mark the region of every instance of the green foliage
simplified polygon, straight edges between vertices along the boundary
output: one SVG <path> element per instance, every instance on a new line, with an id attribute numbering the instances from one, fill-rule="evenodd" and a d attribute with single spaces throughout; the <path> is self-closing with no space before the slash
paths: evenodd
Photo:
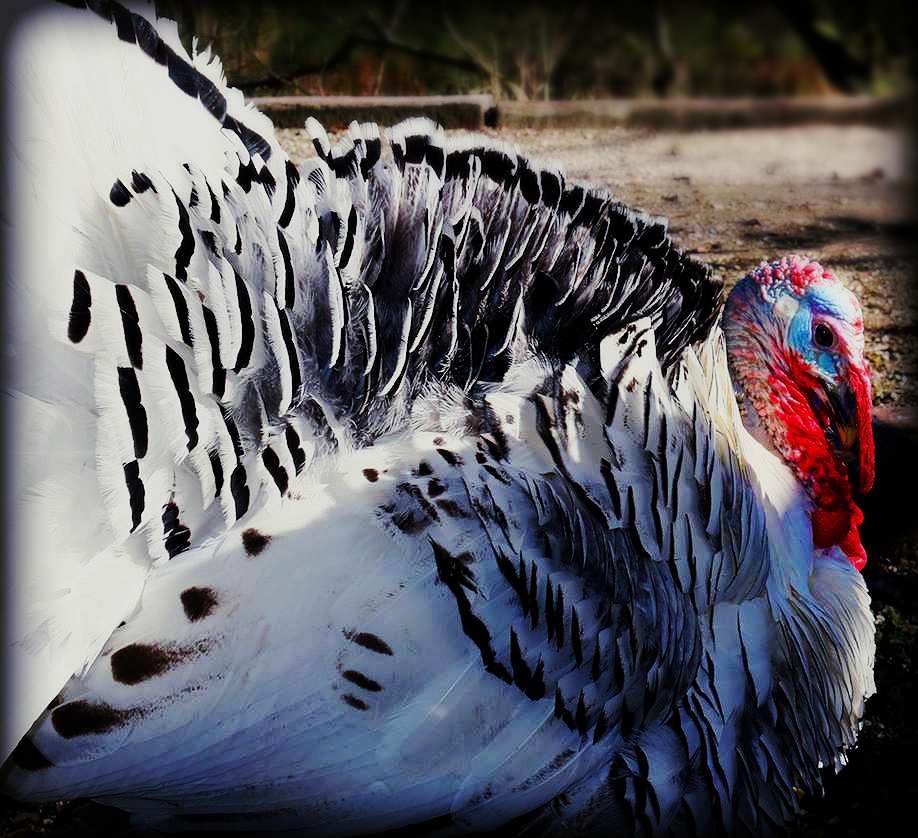
<path id="1" fill-rule="evenodd" d="M 884 610 L 884 621 L 882 635 L 882 640 L 886 653 L 891 657 L 905 664 L 910 668 L 918 669 L 918 624 L 911 622 L 891 605 L 887 605 Z"/>

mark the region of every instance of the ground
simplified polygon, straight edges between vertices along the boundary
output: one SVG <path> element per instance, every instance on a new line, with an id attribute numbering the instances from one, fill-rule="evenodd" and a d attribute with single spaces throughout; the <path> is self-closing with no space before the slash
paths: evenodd
<path id="1" fill-rule="evenodd" d="M 869 558 L 864 574 L 871 592 L 878 633 L 877 694 L 869 701 L 859 744 L 841 775 L 826 777 L 826 795 L 820 799 L 803 798 L 804 817 L 789 833 L 792 838 L 827 838 L 904 834 L 904 825 L 913 823 L 913 807 L 918 796 L 918 524 L 910 482 L 918 447 L 918 295 L 910 138 L 904 131 L 860 126 L 819 126 L 680 133 L 616 129 L 490 130 L 491 135 L 524 148 L 541 162 L 558 161 L 570 177 L 608 185 L 628 204 L 670 218 L 670 230 L 681 246 L 709 262 L 729 285 L 761 260 L 794 252 L 816 257 L 858 294 L 864 306 L 867 350 L 874 372 L 877 473 L 875 490 L 860 501 L 866 517 L 861 533 Z M 111 809 L 78 803 L 27 807 L 0 800 L 0 836 L 96 836 L 126 834 L 127 822 Z M 295 159 L 309 152 L 302 132 L 284 130 L 281 139 Z"/>

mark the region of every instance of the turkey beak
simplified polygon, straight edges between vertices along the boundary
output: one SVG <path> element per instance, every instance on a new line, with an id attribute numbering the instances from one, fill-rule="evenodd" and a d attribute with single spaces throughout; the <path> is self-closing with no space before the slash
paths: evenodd
<path id="1" fill-rule="evenodd" d="M 832 412 L 832 423 L 841 447 L 844 452 L 851 452 L 858 442 L 859 436 L 859 428 L 857 420 L 857 403 L 854 391 L 847 381 L 843 381 L 827 393 Z"/>
<path id="2" fill-rule="evenodd" d="M 847 378 L 841 378 L 825 391 L 832 415 L 832 425 L 840 445 L 845 461 L 857 470 L 859 477 L 859 488 L 862 493 L 868 492 L 872 486 L 874 478 L 875 462 L 872 422 L 871 380 L 869 368 L 865 360 L 860 366 L 851 365 Z"/>

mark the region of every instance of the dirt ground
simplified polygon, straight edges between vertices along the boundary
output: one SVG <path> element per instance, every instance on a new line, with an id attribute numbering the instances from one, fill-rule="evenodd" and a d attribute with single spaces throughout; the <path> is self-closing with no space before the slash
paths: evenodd
<path id="1" fill-rule="evenodd" d="M 860 501 L 866 517 L 861 533 L 870 560 L 864 573 L 872 594 L 878 632 L 877 695 L 869 701 L 859 744 L 842 774 L 827 777 L 825 797 L 801 800 L 805 815 L 789 833 L 793 838 L 898 835 L 912 822 L 918 791 L 918 519 L 911 482 L 918 449 L 918 276 L 911 140 L 904 131 L 856 126 L 811 126 L 684 133 L 656 133 L 621 129 L 493 130 L 488 133 L 525 149 L 538 160 L 559 163 L 570 177 L 609 185 L 627 203 L 670 219 L 670 230 L 682 247 L 706 259 L 730 284 L 762 259 L 797 251 L 819 259 L 859 295 L 864 306 L 868 353 L 874 372 L 877 477 L 874 491 Z M 0 836 L 128 835 L 126 821 L 111 810 L 76 803 L 27 808 L 0 800 Z M 302 132 L 284 130 L 280 137 L 295 159 L 309 152 Z"/>

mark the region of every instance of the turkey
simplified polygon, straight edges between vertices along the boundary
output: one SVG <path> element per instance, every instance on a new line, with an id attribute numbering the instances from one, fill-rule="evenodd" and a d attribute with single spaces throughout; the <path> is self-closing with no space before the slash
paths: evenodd
<path id="1" fill-rule="evenodd" d="M 105 0 L 37 12 L 16 31 L 6 84 L 14 108 L 9 163 L 12 249 L 3 328 L 10 512 L 3 793 L 24 800 L 96 799 L 125 809 L 151 830 L 357 835 L 414 827 L 412 834 L 695 835 L 778 835 L 797 810 L 798 791 L 819 789 L 821 768 L 842 766 L 873 688 L 873 628 L 852 486 L 867 492 L 874 478 L 870 383 L 859 303 L 827 270 L 799 255 L 762 263 L 737 283 L 726 301 L 710 269 L 677 250 L 662 223 L 484 136 L 453 137 L 417 118 L 387 130 L 355 124 L 336 142 L 310 119 L 315 156 L 297 167 L 284 156 L 269 122 L 225 84 L 219 63 L 206 51 L 185 52 L 173 24 Z"/>

